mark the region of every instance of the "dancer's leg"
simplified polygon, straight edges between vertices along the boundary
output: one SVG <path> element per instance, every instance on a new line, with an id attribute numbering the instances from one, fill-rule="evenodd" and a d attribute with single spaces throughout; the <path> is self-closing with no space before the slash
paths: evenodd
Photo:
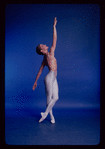
<path id="1" fill-rule="evenodd" d="M 59 90 L 58 85 L 56 77 L 53 84 L 53 86 L 52 95 L 53 99 L 58 99 L 59 98 L 58 94 Z"/>
<path id="2" fill-rule="evenodd" d="M 49 104 L 45 112 L 47 115 L 53 107 L 55 103 L 58 99 L 52 99 Z"/>
<path id="3" fill-rule="evenodd" d="M 42 111 L 41 114 L 42 118 L 38 121 L 41 122 L 46 118 L 48 114 L 52 109 L 52 107 L 53 107 L 55 103 L 58 99 L 52 99 L 49 104 L 45 112 L 43 113 Z"/>
<path id="4" fill-rule="evenodd" d="M 46 92 L 47 102 L 47 106 L 49 104 L 52 98 L 52 90 L 53 84 L 55 77 L 54 76 L 54 72 L 49 72 L 47 76 L 45 78 L 45 86 Z M 44 120 L 48 114 L 47 111 L 44 115 L 44 113 L 41 113 L 42 117 L 39 121 L 40 122 Z M 52 117 L 52 111 L 51 109 L 50 114 Z"/>
<path id="5" fill-rule="evenodd" d="M 52 108 L 49 113 L 50 114 L 51 122 L 51 123 L 55 123 L 54 114 L 53 116 Z M 48 105 L 50 103 L 47 103 L 47 107 Z"/>
<path id="6" fill-rule="evenodd" d="M 58 85 L 57 80 L 56 78 L 53 84 L 53 88 L 52 93 L 53 99 L 58 99 L 59 98 L 58 95 Z M 55 123 L 55 120 L 54 115 L 51 119 L 51 123 Z"/>
<path id="7" fill-rule="evenodd" d="M 51 111 L 55 103 L 58 99 L 58 85 L 56 77 L 52 86 L 52 97 L 53 95 L 52 101 L 51 99 L 48 105 L 45 112 L 48 113 L 50 112 L 50 109 Z"/>
<path id="8" fill-rule="evenodd" d="M 50 102 L 49 103 L 48 106 L 47 106 L 46 111 L 44 113 L 41 113 L 42 117 L 39 121 L 40 122 L 43 121 L 47 117 L 48 114 L 52 109 L 55 103 L 58 100 L 58 84 L 57 84 L 57 80 L 56 79 L 54 80 L 53 86 L 51 86 L 51 88 L 49 89 L 50 91 L 49 93 L 52 93 L 50 95 L 52 94 L 53 95 L 53 99 L 51 99 L 49 100 Z M 55 123 L 55 120 L 54 117 L 52 116 L 52 119 L 51 120 L 52 123 Z M 51 89 L 51 90 L 50 89 Z M 51 114 L 52 114 L 52 113 Z"/>

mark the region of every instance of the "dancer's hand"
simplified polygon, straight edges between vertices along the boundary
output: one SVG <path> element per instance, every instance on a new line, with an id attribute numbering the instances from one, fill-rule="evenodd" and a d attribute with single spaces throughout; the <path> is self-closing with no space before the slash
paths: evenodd
<path id="1" fill-rule="evenodd" d="M 35 82 L 32 89 L 35 90 L 36 86 L 37 88 L 37 83 Z"/>
<path id="2" fill-rule="evenodd" d="M 56 16 L 54 19 L 54 26 L 56 26 L 57 22 Z"/>

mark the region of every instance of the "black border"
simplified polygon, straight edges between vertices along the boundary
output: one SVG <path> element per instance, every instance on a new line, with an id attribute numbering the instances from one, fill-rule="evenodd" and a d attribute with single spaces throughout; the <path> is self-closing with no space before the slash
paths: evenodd
<path id="1" fill-rule="evenodd" d="M 104 39 L 105 31 L 105 4 L 104 0 L 67 0 L 62 1 L 58 0 L 43 1 L 41 0 L 36 1 L 37 0 L 5 0 L 1 2 L 1 7 L 0 11 L 1 11 L 0 15 L 1 21 L 1 25 L 0 29 L 1 33 L 0 39 L 1 51 L 0 49 L 1 55 L 0 53 L 1 57 L 1 89 L 2 87 L 1 96 L 1 105 L 2 105 L 1 109 L 2 117 L 1 116 L 2 129 L 1 138 L 2 138 L 1 142 L 1 146 L 6 148 L 11 147 L 15 148 L 16 147 L 22 148 L 25 147 L 34 147 L 32 148 L 41 147 L 47 147 L 45 148 L 59 147 L 63 148 L 67 147 L 78 148 L 89 148 L 89 149 L 94 147 L 99 149 L 104 148 L 104 133 L 103 135 L 104 127 L 104 118 L 105 116 L 103 115 L 104 111 L 104 103 L 103 103 L 105 98 L 104 97 L 104 89 L 105 67 L 105 57 L 104 53 L 105 49 L 105 37 Z M 54 145 L 48 146 L 50 145 L 7 145 L 5 142 L 5 8 L 7 4 L 98 4 L 100 7 L 100 61 L 100 79 L 101 87 L 100 91 L 101 107 L 100 113 L 101 117 L 100 122 L 101 122 L 100 131 L 101 135 L 100 136 L 100 143 L 97 145 Z"/>

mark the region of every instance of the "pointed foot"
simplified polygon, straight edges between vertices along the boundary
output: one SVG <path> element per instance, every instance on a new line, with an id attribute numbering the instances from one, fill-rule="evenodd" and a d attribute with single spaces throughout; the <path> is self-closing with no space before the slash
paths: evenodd
<path id="1" fill-rule="evenodd" d="M 55 120 L 51 120 L 51 123 L 54 124 L 55 122 Z"/>
<path id="2" fill-rule="evenodd" d="M 51 120 L 51 123 L 54 124 L 55 122 L 54 116 Z"/>
<path id="3" fill-rule="evenodd" d="M 43 121 L 47 116 L 47 114 L 42 112 L 41 111 L 41 116 L 42 116 L 39 121 L 39 123 Z"/>

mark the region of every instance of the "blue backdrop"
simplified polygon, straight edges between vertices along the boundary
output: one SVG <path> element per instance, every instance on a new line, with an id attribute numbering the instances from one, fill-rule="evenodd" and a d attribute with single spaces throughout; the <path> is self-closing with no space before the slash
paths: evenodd
<path id="1" fill-rule="evenodd" d="M 8 4 L 5 9 L 5 108 L 11 108 L 38 107 L 46 107 L 46 99 L 44 85 L 44 78 L 48 72 L 48 68 L 45 67 L 38 81 L 38 86 L 35 91 L 32 91 L 32 87 L 34 83 L 36 76 L 44 56 L 39 56 L 36 52 L 36 46 L 41 43 L 41 44 L 45 44 L 50 48 L 52 44 L 53 28 L 53 23 L 54 17 L 57 17 L 57 35 L 58 35 L 56 51 L 55 52 L 55 56 L 57 60 L 58 68 L 58 76 L 57 76 L 59 87 L 59 99 L 55 106 L 62 107 L 100 107 L 100 9 L 99 5 L 95 4 L 35 4 Z"/>

